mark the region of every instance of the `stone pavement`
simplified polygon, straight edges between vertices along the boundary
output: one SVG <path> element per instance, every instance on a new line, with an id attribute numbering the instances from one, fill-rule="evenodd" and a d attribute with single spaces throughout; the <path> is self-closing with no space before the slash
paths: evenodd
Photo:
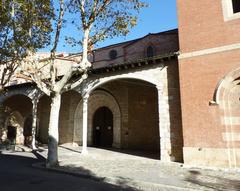
<path id="1" fill-rule="evenodd" d="M 118 185 L 131 187 L 137 190 L 144 190 L 148 191 L 157 190 L 207 190 L 224 190 L 228 191 L 233 190 L 240 190 L 240 173 L 239 169 L 232 170 L 214 169 L 206 169 L 187 167 L 179 163 L 164 163 L 158 160 L 122 153 L 121 152 L 88 147 L 88 155 L 81 155 L 81 147 L 74 147 L 70 145 L 63 145 L 59 147 L 59 157 L 60 167 L 51 170 L 55 170 L 74 175 L 94 179 L 98 181 L 102 181 Z M 47 152 L 46 148 L 39 152 L 43 157 L 46 157 Z"/>

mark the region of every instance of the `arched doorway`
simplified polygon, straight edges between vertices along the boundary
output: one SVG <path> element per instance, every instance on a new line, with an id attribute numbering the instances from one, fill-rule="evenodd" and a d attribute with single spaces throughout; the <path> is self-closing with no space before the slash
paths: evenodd
<path id="1" fill-rule="evenodd" d="M 15 142 L 16 139 L 17 129 L 15 126 L 12 126 L 8 125 L 7 128 L 7 138 L 11 143 Z"/>
<path id="2" fill-rule="evenodd" d="M 6 136 L 1 138 L 3 138 L 3 141 L 8 140 L 12 143 L 21 144 L 25 143 L 24 142 L 23 128 L 24 120 L 23 116 L 17 111 L 13 111 L 15 112 L 10 113 L 6 120 L 5 125 L 5 130 L 2 134 Z"/>
<path id="3" fill-rule="evenodd" d="M 113 126 L 112 124 L 113 130 L 113 140 L 112 147 L 116 148 L 120 148 L 121 146 L 121 114 L 120 109 L 118 103 L 112 95 L 107 92 L 103 90 L 95 90 L 91 95 L 88 102 L 88 145 L 90 146 L 94 145 L 93 142 L 93 121 L 94 115 L 97 110 L 102 107 L 106 107 L 112 112 L 113 118 Z M 82 100 L 81 100 L 78 105 L 75 111 L 74 120 L 74 142 L 78 143 L 78 144 L 82 145 L 82 120 L 83 114 L 82 116 L 83 107 Z"/>
<path id="4" fill-rule="evenodd" d="M 13 140 L 17 144 L 24 144 L 25 137 L 24 136 L 24 128 L 26 120 L 31 114 L 32 112 L 32 102 L 30 98 L 24 95 L 20 94 L 16 94 L 6 98 L 3 103 L 4 109 L 5 109 L 4 113 L 5 117 L 5 123 L 4 127 L 1 127 L 0 128 L 2 128 L 2 135 L 1 139 L 3 142 L 8 140 L 9 138 Z"/>
<path id="5" fill-rule="evenodd" d="M 109 108 L 105 107 L 100 107 L 95 111 L 93 119 L 93 145 L 97 147 L 112 147 L 113 141 L 113 114 L 111 110 Z"/>

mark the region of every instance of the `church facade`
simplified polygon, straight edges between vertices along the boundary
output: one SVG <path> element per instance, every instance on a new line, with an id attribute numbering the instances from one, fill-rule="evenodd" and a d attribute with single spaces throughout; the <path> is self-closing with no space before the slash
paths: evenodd
<path id="1" fill-rule="evenodd" d="M 153 153 L 160 159 L 166 161 L 182 161 L 182 135 L 179 86 L 177 53 L 179 48 L 178 41 L 178 30 L 172 30 L 156 34 L 149 34 L 142 38 L 97 49 L 92 53 L 91 60 L 93 66 L 89 73 L 89 77 L 77 88 L 62 95 L 62 99 L 60 113 L 59 131 L 60 143 L 76 143 L 83 146 L 83 151 L 87 151 L 87 146 L 92 146 L 108 148 L 118 148 L 122 149 L 143 151 Z M 44 95 L 40 92 L 30 83 L 24 83 L 10 86 L 5 94 L 1 96 L 2 110 L 3 115 L 1 136 L 3 141 L 9 139 L 8 132 L 13 126 L 16 130 L 16 141 L 19 145 L 25 143 L 31 133 L 31 128 L 36 122 L 37 132 L 37 140 L 42 143 L 47 143 L 50 106 L 50 98 Z M 31 119 L 33 112 L 37 113 L 37 121 L 33 122 Z M 64 59 L 78 57 L 78 54 L 65 56 Z M 15 124 L 11 123 L 13 117 L 15 120 Z"/>
<path id="2" fill-rule="evenodd" d="M 59 123 L 60 144 L 65 143 L 74 143 L 82 146 L 84 152 L 88 146 L 104 148 L 115 148 L 154 153 L 160 160 L 168 162 L 172 161 L 183 162 L 191 165 L 228 167 L 235 168 L 240 166 L 240 129 L 239 102 L 240 92 L 239 88 L 240 46 L 240 16 L 239 4 L 233 0 L 211 1 L 207 0 L 197 1 L 188 0 L 184 1 L 177 0 L 178 9 L 179 29 L 153 34 L 149 34 L 139 39 L 112 45 L 94 50 L 90 59 L 93 64 L 88 77 L 79 87 L 62 95 Z M 36 139 L 42 143 L 47 143 L 48 127 L 50 107 L 50 98 L 44 95 L 31 83 L 10 84 L 5 93 L 0 96 L 0 134 L 1 143 L 13 138 L 17 144 L 27 144 L 31 137 L 31 128 L 37 126 Z M 64 59 L 78 57 L 78 54 L 64 55 Z M 32 120 L 33 115 L 37 115 L 37 120 Z"/>

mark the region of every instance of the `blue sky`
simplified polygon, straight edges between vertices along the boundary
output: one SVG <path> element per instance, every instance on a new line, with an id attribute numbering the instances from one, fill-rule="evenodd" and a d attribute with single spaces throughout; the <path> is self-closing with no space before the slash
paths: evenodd
<path id="1" fill-rule="evenodd" d="M 136 27 L 133 28 L 129 34 L 125 37 L 120 37 L 112 39 L 108 39 L 94 47 L 96 48 L 101 47 L 117 43 L 134 39 L 141 37 L 149 33 L 155 33 L 172 29 L 177 28 L 177 19 L 176 4 L 176 0 L 146 0 L 147 3 L 148 1 L 149 6 L 148 8 L 144 8 L 140 13 L 139 17 L 139 21 Z M 64 36 L 73 34 L 70 34 L 75 32 L 70 28 L 65 28 L 63 31 L 61 40 L 58 47 L 58 51 L 61 52 L 79 52 L 81 51 L 80 47 L 72 47 L 68 45 L 64 42 Z M 47 48 L 42 51 L 48 51 L 48 49 Z"/>

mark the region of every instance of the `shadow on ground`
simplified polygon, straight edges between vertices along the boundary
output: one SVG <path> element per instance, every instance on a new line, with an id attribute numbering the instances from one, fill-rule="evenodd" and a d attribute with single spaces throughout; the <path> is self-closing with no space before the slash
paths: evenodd
<path id="1" fill-rule="evenodd" d="M 65 149 L 69 151 L 71 151 L 77 153 L 81 153 L 81 151 L 78 151 L 65 146 L 61 145 L 60 145 L 57 147 Z"/>
<path id="2" fill-rule="evenodd" d="M 112 183 L 122 189 L 124 189 L 132 191 L 140 191 L 140 189 L 136 189 L 139 185 L 136 184 L 132 179 L 125 177 L 119 176 L 113 179 L 102 177 L 100 177 L 98 176 L 88 169 L 86 169 L 86 168 L 73 165 L 67 165 L 63 166 L 57 168 L 60 169 L 61 169 L 63 173 L 68 173 L 74 176 L 81 176 L 79 177 L 90 179 L 98 182 L 107 183 Z M 80 175 L 77 174 L 81 173 L 80 174 Z"/>
<path id="3" fill-rule="evenodd" d="M 102 148 L 94 147 L 93 148 L 105 150 L 111 151 L 119 153 L 126 154 L 130 155 L 135 156 L 146 158 L 160 160 L 160 153 L 158 152 L 149 151 L 133 150 L 129 150 L 114 148 L 108 148 L 100 147 Z"/>
<path id="4" fill-rule="evenodd" d="M 44 185 L 51 180 L 52 176 L 57 183 L 58 184 L 67 184 L 66 181 L 70 180 L 69 183 L 73 188 L 75 183 L 72 183 L 73 180 L 77 182 L 76 187 L 81 181 L 88 182 L 88 181 L 91 183 L 86 184 L 87 190 L 122 190 L 135 191 L 139 190 L 127 185 L 127 180 L 123 179 L 117 182 L 117 185 L 106 182 L 105 178 L 98 177 L 93 173 L 89 170 L 81 167 L 67 166 L 68 170 L 81 172 L 82 175 L 76 175 L 72 174 L 44 168 L 37 169 L 32 166 L 33 164 L 40 163 L 44 164 L 46 160 L 38 151 L 33 151 L 32 153 L 11 151 L 5 152 L 0 151 L 0 166 L 1 172 L 0 177 L 1 191 L 8 190 L 11 186 L 15 185 L 20 191 L 22 185 L 26 184 L 24 190 L 30 190 L 31 185 L 38 184 L 39 188 L 35 190 L 45 189 Z M 59 180 L 55 180 L 55 177 L 59 178 Z M 100 185 L 94 187 L 93 184 Z M 9 180 L 11 180 L 11 184 L 9 184 Z M 68 191 L 72 190 L 68 187 Z M 59 186 L 61 189 L 61 185 L 56 185 Z M 48 187 L 45 191 L 49 190 Z M 18 188 L 18 184 L 21 186 Z M 76 190 L 76 188 L 72 189 L 73 190 Z M 38 178 L 34 177 L 37 176 Z M 30 187 L 27 186 L 30 185 Z"/>
<path id="5" fill-rule="evenodd" d="M 207 174 L 202 174 L 200 171 L 196 170 L 188 170 L 189 174 L 185 179 L 185 181 L 193 184 L 194 185 L 203 187 L 207 189 L 223 191 L 231 191 L 229 190 L 235 191 L 240 190 L 240 180 L 233 180 L 228 178 L 224 178 L 220 176 L 209 175 Z"/>

